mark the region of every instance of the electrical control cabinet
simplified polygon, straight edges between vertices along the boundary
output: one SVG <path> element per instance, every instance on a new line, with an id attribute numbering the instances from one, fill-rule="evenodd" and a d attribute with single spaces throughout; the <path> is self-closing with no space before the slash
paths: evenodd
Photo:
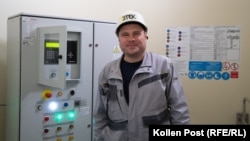
<path id="1" fill-rule="evenodd" d="M 8 18 L 7 39 L 7 93 L 6 130 L 6 141 L 89 141 L 93 140 L 93 118 L 92 113 L 95 94 L 97 91 L 97 81 L 99 73 L 105 64 L 114 59 L 114 50 L 118 45 L 115 35 L 115 23 L 98 21 L 74 19 L 27 14 L 20 14 Z"/>

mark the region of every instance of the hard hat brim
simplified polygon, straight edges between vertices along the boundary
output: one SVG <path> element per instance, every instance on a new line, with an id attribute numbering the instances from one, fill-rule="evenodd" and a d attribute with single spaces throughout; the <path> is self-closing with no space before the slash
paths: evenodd
<path id="1" fill-rule="evenodd" d="M 128 21 L 126 22 L 125 22 L 121 24 L 118 26 L 117 27 L 115 32 L 117 36 L 118 35 L 120 28 L 125 25 L 130 24 L 137 24 L 141 26 L 142 26 L 143 29 L 146 33 L 147 31 L 148 30 L 146 26 L 140 22 L 136 21 Z"/>

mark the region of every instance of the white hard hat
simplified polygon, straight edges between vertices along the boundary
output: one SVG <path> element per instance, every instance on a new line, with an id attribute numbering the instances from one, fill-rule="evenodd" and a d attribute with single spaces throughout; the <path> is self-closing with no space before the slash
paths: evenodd
<path id="1" fill-rule="evenodd" d="M 141 26 L 142 24 L 142 26 L 147 33 L 147 27 L 144 19 L 142 15 L 139 13 L 135 11 L 130 10 L 128 11 L 127 11 L 122 14 L 121 15 L 118 20 L 116 29 L 115 31 L 118 36 L 118 33 L 121 26 L 127 23 L 139 23 Z"/>

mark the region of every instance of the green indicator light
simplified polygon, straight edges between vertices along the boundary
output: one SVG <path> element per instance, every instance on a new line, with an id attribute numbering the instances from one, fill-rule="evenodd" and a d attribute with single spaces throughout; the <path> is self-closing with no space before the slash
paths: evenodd
<path id="1" fill-rule="evenodd" d="M 60 46 L 59 42 L 46 42 L 45 44 L 46 48 L 59 48 Z"/>
<path id="2" fill-rule="evenodd" d="M 69 120 L 74 120 L 76 116 L 76 115 L 74 111 L 69 111 L 71 112 L 68 112 L 67 116 Z"/>
<path id="3" fill-rule="evenodd" d="M 61 113 L 57 113 L 55 116 L 55 121 L 60 122 L 63 120 L 63 114 Z"/>
<path id="4" fill-rule="evenodd" d="M 63 117 L 60 113 L 57 117 L 57 119 L 61 120 Z"/>

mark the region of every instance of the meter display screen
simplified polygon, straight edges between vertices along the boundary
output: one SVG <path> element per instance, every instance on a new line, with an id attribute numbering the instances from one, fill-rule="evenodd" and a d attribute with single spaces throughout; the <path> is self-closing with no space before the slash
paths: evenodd
<path id="1" fill-rule="evenodd" d="M 77 64 L 77 41 L 67 41 L 67 64 Z"/>
<path id="2" fill-rule="evenodd" d="M 45 42 L 45 48 L 44 52 L 45 50 L 44 57 L 44 64 L 58 64 L 59 60 L 58 62 L 59 50 L 60 45 L 59 41 L 55 41 L 47 40 Z"/>

